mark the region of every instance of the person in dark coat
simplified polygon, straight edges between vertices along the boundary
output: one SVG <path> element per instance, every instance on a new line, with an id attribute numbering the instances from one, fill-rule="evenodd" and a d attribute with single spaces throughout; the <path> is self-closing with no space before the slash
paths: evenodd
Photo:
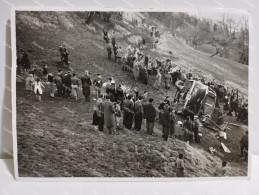
<path id="1" fill-rule="evenodd" d="M 29 57 L 27 53 L 24 53 L 22 60 L 23 66 L 26 72 L 28 72 L 30 69 L 31 64 L 30 63 Z"/>
<path id="2" fill-rule="evenodd" d="M 62 78 L 63 90 L 63 94 L 66 96 L 70 97 L 72 88 L 71 85 L 72 85 L 71 80 L 71 74 L 69 70 L 68 73 L 63 76 Z"/>
<path id="3" fill-rule="evenodd" d="M 150 135 L 152 135 L 154 130 L 154 126 L 156 114 L 156 110 L 153 104 L 153 100 L 151 97 L 149 100 L 149 103 L 143 106 L 144 116 L 145 120 L 146 118 L 146 123 L 147 133 Z"/>
<path id="4" fill-rule="evenodd" d="M 115 113 L 114 105 L 110 100 L 110 98 L 108 94 L 106 97 L 106 101 L 103 102 L 104 119 L 104 125 L 108 131 L 109 134 L 114 134 L 116 133 L 115 126 L 116 128 Z"/>
<path id="5" fill-rule="evenodd" d="M 103 38 L 108 45 L 109 42 L 108 32 L 107 31 L 103 29 L 103 35 L 104 37 Z"/>
<path id="6" fill-rule="evenodd" d="M 121 89 L 121 85 L 120 83 L 116 89 L 115 96 L 115 101 L 117 102 L 119 99 L 122 103 L 122 101 L 124 97 L 124 93 L 122 87 Z"/>
<path id="7" fill-rule="evenodd" d="M 113 47 L 114 59 L 116 63 L 117 61 L 117 55 L 118 47 L 116 43 Z"/>
<path id="8" fill-rule="evenodd" d="M 163 127 L 162 137 L 164 141 L 167 141 L 169 136 L 170 127 L 171 123 L 171 119 L 169 109 L 169 105 L 167 104 L 165 104 L 163 111 L 161 114 L 161 123 Z"/>
<path id="9" fill-rule="evenodd" d="M 63 60 L 65 64 L 65 65 L 69 65 L 69 63 L 68 59 L 69 53 L 68 53 L 66 48 L 64 48 L 63 51 Z"/>
<path id="10" fill-rule="evenodd" d="M 126 100 L 124 100 L 123 105 L 124 113 L 123 120 L 123 124 L 125 127 L 126 128 L 130 130 L 132 128 L 134 115 L 133 109 L 134 105 L 132 99 L 131 101 L 132 97 L 133 96 L 129 95 L 128 96 Z"/>
<path id="11" fill-rule="evenodd" d="M 142 97 L 140 95 L 135 102 L 134 106 L 135 118 L 134 116 L 135 120 L 135 129 L 138 131 L 140 131 L 142 125 L 143 113 L 142 101 Z"/>
<path id="12" fill-rule="evenodd" d="M 108 58 L 110 62 L 111 61 L 112 49 L 112 45 L 109 43 L 108 42 L 106 49 L 108 54 Z"/>
<path id="13" fill-rule="evenodd" d="M 85 75 L 81 77 L 81 81 L 83 93 L 84 97 L 85 95 L 85 99 L 87 102 L 89 95 L 90 97 L 90 87 L 92 84 L 92 82 L 87 70 L 85 70 Z"/>
<path id="14" fill-rule="evenodd" d="M 46 64 L 43 68 L 43 69 L 42 73 L 45 78 L 48 74 L 48 68 L 47 70 L 48 66 Z"/>
<path id="15" fill-rule="evenodd" d="M 246 131 L 245 135 L 241 138 L 240 143 L 241 154 L 240 154 L 242 158 L 244 155 L 245 160 L 247 158 L 248 146 L 248 131 Z"/>

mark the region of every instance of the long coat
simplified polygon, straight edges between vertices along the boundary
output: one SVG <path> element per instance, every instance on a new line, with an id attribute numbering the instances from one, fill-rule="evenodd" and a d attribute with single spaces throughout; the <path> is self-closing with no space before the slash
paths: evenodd
<path id="1" fill-rule="evenodd" d="M 103 103 L 104 117 L 104 125 L 107 127 L 112 127 L 116 126 L 115 117 L 115 111 L 114 106 L 112 102 L 109 101 L 111 100 L 107 100 Z"/>
<path id="2" fill-rule="evenodd" d="M 167 73 L 164 75 L 165 87 L 170 87 L 170 85 L 171 75 L 170 75 Z"/>
<path id="3" fill-rule="evenodd" d="M 158 72 L 155 79 L 154 87 L 156 88 L 160 88 L 161 84 L 161 78 L 162 74 L 161 76 L 160 72 Z"/>
<path id="4" fill-rule="evenodd" d="M 138 62 L 135 62 L 133 68 L 134 79 L 135 78 L 139 78 L 140 69 L 139 64 Z"/>
<path id="5" fill-rule="evenodd" d="M 90 94 L 90 87 L 92 84 L 90 77 L 87 75 L 85 75 L 81 77 L 81 81 L 82 85 L 83 93 L 84 96 L 89 96 Z"/>

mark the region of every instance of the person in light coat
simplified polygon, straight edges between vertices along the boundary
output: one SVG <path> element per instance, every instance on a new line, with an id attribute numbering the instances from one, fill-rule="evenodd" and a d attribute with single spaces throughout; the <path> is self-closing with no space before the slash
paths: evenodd
<path id="1" fill-rule="evenodd" d="M 45 88 L 43 84 L 41 83 L 39 78 L 37 78 L 36 82 L 34 84 L 34 91 L 36 95 L 36 97 L 40 102 L 41 100 L 41 96 L 43 93 L 43 88 Z"/>

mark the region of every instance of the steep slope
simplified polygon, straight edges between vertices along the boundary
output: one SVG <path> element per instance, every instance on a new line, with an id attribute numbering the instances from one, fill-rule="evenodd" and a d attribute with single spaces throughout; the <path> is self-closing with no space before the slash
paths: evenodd
<path id="1" fill-rule="evenodd" d="M 70 99 L 57 98 L 53 99 L 48 98 L 47 89 L 42 102 L 37 102 L 32 94 L 28 94 L 24 89 L 24 82 L 23 77 L 21 81 L 17 83 L 17 96 L 18 150 L 19 154 L 18 159 L 20 164 L 19 171 L 22 176 L 120 176 L 160 176 L 171 177 L 175 176 L 174 165 L 178 152 L 184 153 L 185 157 L 187 176 L 212 176 L 215 170 L 221 162 L 220 158 L 212 155 L 202 149 L 190 146 L 178 140 L 170 141 L 164 146 L 161 142 L 161 126 L 156 123 L 155 136 L 147 136 L 144 129 L 140 132 L 119 130 L 120 135 L 112 136 L 98 132 L 91 124 L 92 113 L 94 105 L 94 101 L 87 103 L 82 100 L 76 102 Z M 104 42 L 102 38 L 102 28 L 114 29 L 118 42 L 124 49 L 129 43 L 134 44 L 140 35 L 149 40 L 149 34 L 130 24 L 130 21 L 123 22 L 112 20 L 111 24 L 104 23 L 100 18 L 96 18 L 89 26 L 84 23 L 85 13 L 79 12 L 53 12 L 49 13 L 43 12 L 22 12 L 17 15 L 17 48 L 30 49 L 29 55 L 34 67 L 40 69 L 44 64 L 48 64 L 51 72 L 56 73 L 60 63 L 59 45 L 64 44 L 68 49 L 70 56 L 70 62 L 75 72 L 81 75 L 86 68 L 93 75 L 101 73 L 105 79 L 112 76 L 118 82 L 124 82 L 129 88 L 138 86 L 139 91 L 150 90 L 150 96 L 154 98 L 156 106 L 164 98 L 165 94 L 174 95 L 176 89 L 155 91 L 152 86 L 145 86 L 134 81 L 131 73 L 122 72 L 118 64 L 108 61 Z M 161 43 L 164 47 L 159 46 L 159 50 L 144 51 L 161 58 L 170 57 L 177 64 L 188 70 L 193 68 L 199 74 L 205 74 L 225 78 L 230 82 L 240 84 L 235 76 L 240 74 L 240 65 L 221 58 L 209 58 L 208 55 L 188 47 L 178 38 L 163 34 L 161 38 Z M 246 162 L 238 163 L 233 162 L 229 167 L 228 175 L 246 175 Z M 229 69 L 233 71 L 233 76 L 227 76 L 226 71 Z M 167 52 L 173 50 L 173 56 Z M 93 65 L 87 65 L 88 62 Z M 203 73 L 199 72 L 201 68 Z"/>

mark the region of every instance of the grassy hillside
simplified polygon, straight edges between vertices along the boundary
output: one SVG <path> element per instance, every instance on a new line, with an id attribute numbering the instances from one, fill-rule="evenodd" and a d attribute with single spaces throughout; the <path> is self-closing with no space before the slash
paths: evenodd
<path id="1" fill-rule="evenodd" d="M 33 94 L 27 93 L 24 88 L 24 76 L 18 76 L 17 83 L 17 121 L 19 172 L 21 176 L 85 176 L 118 176 L 122 177 L 129 176 L 160 176 L 171 177 L 175 176 L 174 163 L 179 151 L 185 154 L 187 176 L 211 176 L 223 160 L 218 156 L 208 153 L 208 145 L 215 147 L 222 152 L 220 141 L 215 138 L 215 134 L 203 129 L 205 138 L 200 145 L 193 144 L 190 146 L 179 140 L 170 141 L 164 146 L 161 141 L 161 126 L 157 123 L 155 129 L 155 136 L 149 136 L 145 134 L 145 123 L 141 132 L 119 130 L 119 135 L 113 136 L 98 132 L 91 124 L 94 103 L 92 94 L 90 103 L 84 102 L 81 92 L 79 102 L 69 99 L 59 98 L 51 99 L 46 91 L 41 102 L 36 101 Z M 97 17 L 89 26 L 84 23 L 85 13 L 79 12 L 19 12 L 17 16 L 17 48 L 30 49 L 29 55 L 34 68 L 40 69 L 44 64 L 48 64 L 50 72 L 57 73 L 60 59 L 59 44 L 67 46 L 70 56 L 70 62 L 75 72 L 81 75 L 86 68 L 93 75 L 101 73 L 104 79 L 113 76 L 117 82 L 123 82 L 128 87 L 138 87 L 140 92 L 146 90 L 150 91 L 150 97 L 154 97 L 156 106 L 167 95 L 174 96 L 175 89 L 168 91 L 162 89 L 156 92 L 151 85 L 146 86 L 135 82 L 132 74 L 123 72 L 117 63 L 108 61 L 102 34 L 102 28 L 113 29 L 116 35 L 118 43 L 124 48 L 130 43 L 134 45 L 139 36 L 143 36 L 147 41 L 147 46 L 150 47 L 149 33 L 134 26 L 128 21 L 122 22 L 114 20 L 108 25 Z M 218 57 L 210 58 L 208 54 L 197 51 L 184 44 L 182 40 L 163 33 L 157 50 L 145 51 L 160 58 L 170 57 L 174 63 L 181 66 L 186 70 L 191 70 L 200 75 L 206 74 L 209 78 L 214 77 L 223 82 L 234 87 L 239 87 L 243 93 L 247 93 L 247 67 L 223 58 Z M 228 168 L 228 175 L 234 175 L 245 176 L 247 171 L 247 163 L 227 156 L 231 162 Z M 239 152 L 237 139 L 232 141 L 230 148 L 235 157 Z M 245 128 L 239 128 L 238 137 L 244 133 Z M 173 51 L 173 56 L 168 52 Z"/>

